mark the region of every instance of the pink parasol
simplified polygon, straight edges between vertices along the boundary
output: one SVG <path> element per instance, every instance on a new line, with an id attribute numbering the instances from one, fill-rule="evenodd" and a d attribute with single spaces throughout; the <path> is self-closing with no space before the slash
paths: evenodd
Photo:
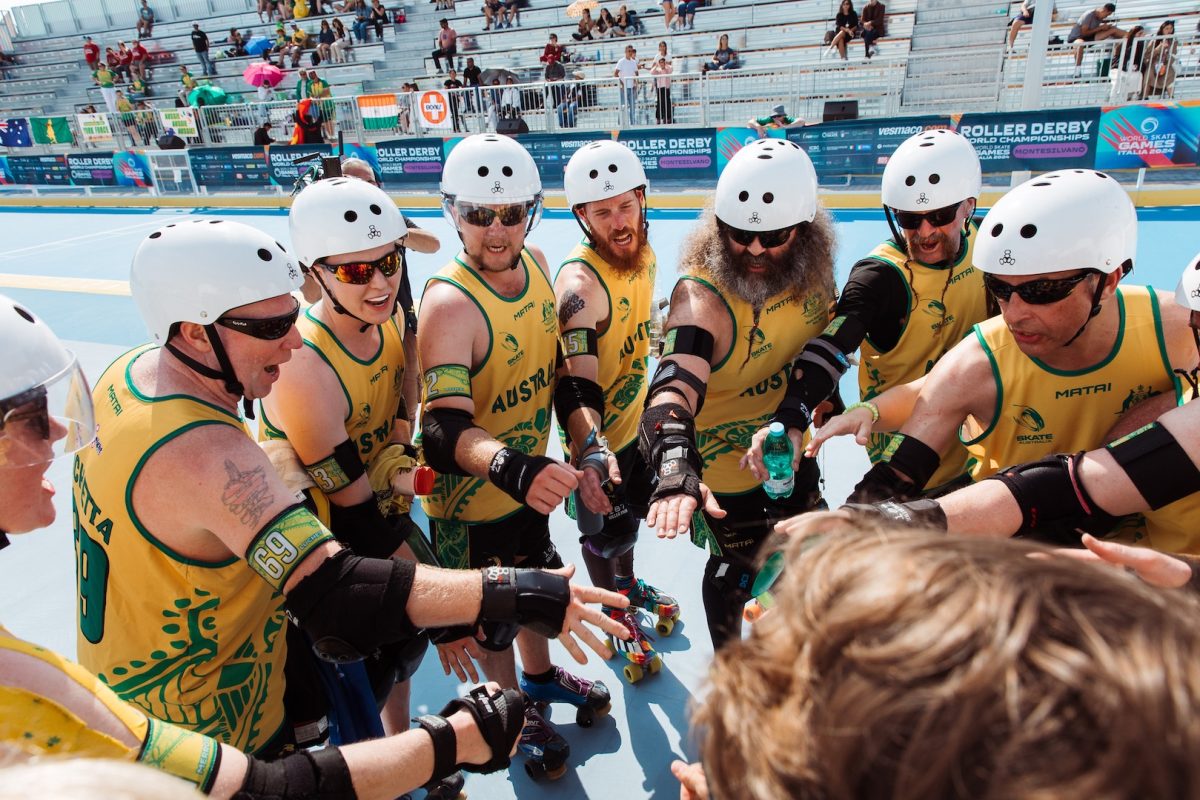
<path id="1" fill-rule="evenodd" d="M 283 71 L 278 67 L 269 63 L 260 61 L 251 64 L 243 71 L 243 78 L 250 86 L 257 87 L 264 84 L 271 87 L 278 85 L 283 79 Z"/>

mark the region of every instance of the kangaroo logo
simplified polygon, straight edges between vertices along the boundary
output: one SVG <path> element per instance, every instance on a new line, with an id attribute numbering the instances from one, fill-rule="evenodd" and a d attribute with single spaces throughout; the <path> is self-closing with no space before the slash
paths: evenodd
<path id="1" fill-rule="evenodd" d="M 495 181 L 493 186 L 491 189 L 491 194 L 504 194 L 504 189 L 499 181 Z"/>
<path id="2" fill-rule="evenodd" d="M 614 186 L 611 182 L 606 180 L 604 184 L 603 190 L 606 192 L 610 192 L 614 190 Z"/>
<path id="3" fill-rule="evenodd" d="M 382 231 L 381 231 L 373 225 L 371 225 L 368 234 L 368 238 L 372 239 L 376 239 L 382 236 Z"/>
<path id="4" fill-rule="evenodd" d="M 1000 258 L 999 263 L 1006 266 L 1011 266 L 1015 264 L 1016 260 L 1012 255 L 1011 250 L 1006 249 Z"/>
<path id="5" fill-rule="evenodd" d="M 916 201 L 917 204 L 928 204 L 930 201 L 925 193 L 921 193 Z"/>
<path id="6" fill-rule="evenodd" d="M 758 212 L 753 212 L 749 218 L 747 223 L 756 224 L 761 224 L 762 220 Z"/>

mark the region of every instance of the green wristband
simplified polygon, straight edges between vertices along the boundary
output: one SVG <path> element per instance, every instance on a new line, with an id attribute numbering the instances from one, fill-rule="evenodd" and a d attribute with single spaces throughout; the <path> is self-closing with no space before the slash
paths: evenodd
<path id="1" fill-rule="evenodd" d="M 845 409 L 846 413 L 858 408 L 865 408 L 869 410 L 872 416 L 872 422 L 873 424 L 879 421 L 880 415 L 879 409 L 873 402 L 867 401 L 857 402 L 850 405 Z"/>

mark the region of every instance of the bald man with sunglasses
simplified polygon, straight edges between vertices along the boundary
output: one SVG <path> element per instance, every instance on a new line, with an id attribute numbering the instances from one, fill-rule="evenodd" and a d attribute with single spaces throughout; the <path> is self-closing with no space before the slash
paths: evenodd
<path id="1" fill-rule="evenodd" d="M 984 218 L 972 260 L 1000 308 L 1000 315 L 979 324 L 922 379 L 888 390 L 869 407 L 851 410 L 819 432 L 810 446 L 810 454 L 831 435 L 854 432 L 862 444 L 870 431 L 900 431 L 895 443 L 857 486 L 850 502 L 915 498 L 938 468 L 939 454 L 957 437 L 971 453 L 971 479 L 979 481 L 1016 464 L 1032 462 L 1054 453 L 1071 453 L 1100 447 L 1124 416 L 1132 428 L 1140 424 L 1138 406 L 1147 400 L 1172 405 L 1183 398 L 1176 368 L 1189 372 L 1196 367 L 1197 350 L 1189 324 L 1189 310 L 1173 302 L 1171 294 L 1140 286 L 1118 286 L 1133 266 L 1138 221 L 1130 198 L 1111 176 L 1089 170 L 1066 170 L 1035 177 L 1003 197 Z M 1178 506 L 1149 513 L 1145 530 L 1177 524 Z M 1141 519 L 1115 523 L 1122 536 L 1138 538 Z M 1078 536 L 1067 531 L 1067 540 L 1078 544 Z"/>

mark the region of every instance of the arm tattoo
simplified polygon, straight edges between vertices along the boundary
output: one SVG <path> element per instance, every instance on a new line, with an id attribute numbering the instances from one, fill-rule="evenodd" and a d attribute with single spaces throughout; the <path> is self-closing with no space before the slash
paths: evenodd
<path id="1" fill-rule="evenodd" d="M 226 508 L 248 527 L 257 527 L 263 512 L 274 498 L 266 479 L 265 469 L 260 466 L 247 471 L 242 471 L 231 461 L 227 459 L 224 464 L 228 477 L 221 499 Z"/>
<path id="2" fill-rule="evenodd" d="M 572 291 L 568 290 L 564 295 L 559 305 L 558 317 L 559 325 L 564 326 L 571 318 L 582 310 L 586 305 L 584 300 Z"/>

